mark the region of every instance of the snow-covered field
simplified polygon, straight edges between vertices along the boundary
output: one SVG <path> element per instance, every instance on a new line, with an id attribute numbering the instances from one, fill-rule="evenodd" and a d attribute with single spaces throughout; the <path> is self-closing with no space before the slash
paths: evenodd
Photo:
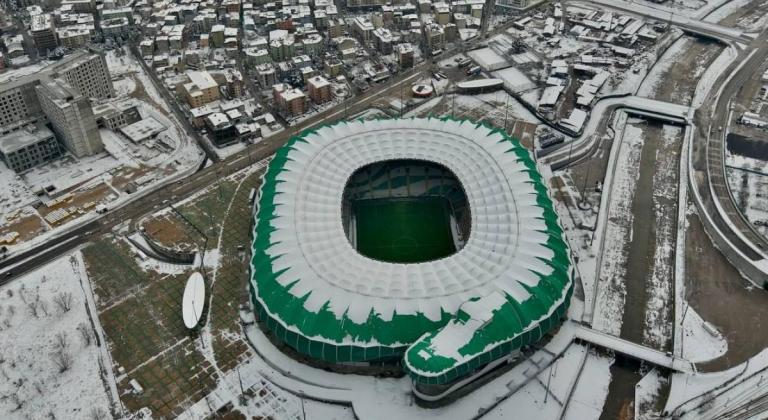
<path id="1" fill-rule="evenodd" d="M 87 303 L 85 290 L 89 290 L 86 278 L 82 278 L 82 260 L 78 252 L 63 257 L 0 288 L 0 419 L 25 418 L 36 419 L 49 418 L 66 419 L 89 418 L 106 418 L 110 408 L 110 400 L 102 379 L 100 351 L 95 338 L 93 326 L 86 311 Z M 100 412 L 102 417 L 91 417 Z"/>

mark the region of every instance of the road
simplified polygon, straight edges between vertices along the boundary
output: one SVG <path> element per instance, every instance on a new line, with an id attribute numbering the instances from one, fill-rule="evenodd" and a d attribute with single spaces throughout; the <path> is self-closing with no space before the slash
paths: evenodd
<path id="1" fill-rule="evenodd" d="M 765 258 L 747 242 L 753 243 L 761 252 L 768 252 L 768 242 L 745 218 L 734 202 L 727 181 L 724 161 L 726 144 L 725 139 L 730 116 L 730 103 L 739 93 L 743 85 L 757 73 L 768 56 L 768 31 L 765 31 L 750 44 L 749 48 L 742 51 L 728 70 L 724 72 L 724 77 L 734 75 L 723 87 L 721 95 L 716 99 L 717 91 L 713 89 L 704 103 L 715 103 L 714 107 L 697 110 L 694 118 L 697 128 L 696 136 L 692 145 L 693 163 L 698 188 L 708 212 L 719 229 L 733 245 L 751 260 L 757 261 Z M 722 218 L 717 205 L 726 213 L 728 221 Z M 722 86 L 724 80 L 719 80 L 716 86 Z M 738 65 L 742 65 L 738 72 L 734 73 Z"/>

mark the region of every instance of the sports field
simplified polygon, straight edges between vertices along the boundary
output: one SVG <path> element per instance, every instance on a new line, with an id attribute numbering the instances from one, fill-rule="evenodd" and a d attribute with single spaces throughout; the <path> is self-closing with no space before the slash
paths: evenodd
<path id="1" fill-rule="evenodd" d="M 368 257 L 385 262 L 412 263 L 434 260 L 453 254 L 455 250 L 450 229 L 449 207 L 446 199 L 438 197 L 425 197 L 427 198 L 377 199 L 358 200 L 352 203 L 356 218 L 358 252 Z"/>

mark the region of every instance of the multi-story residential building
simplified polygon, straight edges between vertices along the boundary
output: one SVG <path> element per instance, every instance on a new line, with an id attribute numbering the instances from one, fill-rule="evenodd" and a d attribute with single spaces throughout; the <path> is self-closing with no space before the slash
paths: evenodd
<path id="1" fill-rule="evenodd" d="M 58 39 L 62 46 L 69 48 L 79 48 L 85 46 L 91 39 L 92 34 L 91 30 L 83 25 L 84 27 L 73 26 L 62 28 L 57 30 Z"/>
<path id="2" fill-rule="evenodd" d="M 355 35 L 361 43 L 364 43 L 370 41 L 374 30 L 374 26 L 370 19 L 365 17 L 359 16 L 354 19 L 353 28 Z"/>
<path id="3" fill-rule="evenodd" d="M 47 162 L 61 155 L 61 149 L 52 131 L 50 130 L 41 123 L 37 123 L 16 131 L 0 136 L 0 159 L 11 169 L 18 173 L 20 173 Z"/>
<path id="4" fill-rule="evenodd" d="M 320 104 L 332 100 L 331 90 L 331 86 L 328 80 L 321 76 L 315 76 L 310 78 L 307 83 L 309 96 L 316 104 Z"/>
<path id="5" fill-rule="evenodd" d="M 38 84 L 36 88 L 41 107 L 50 122 L 57 137 L 71 153 L 77 157 L 89 156 L 103 151 L 103 145 L 94 115 L 91 107 L 90 100 L 62 79 L 57 79 Z"/>
<path id="6" fill-rule="evenodd" d="M 206 71 L 189 71 L 187 75 L 191 81 L 183 85 L 183 89 L 188 103 L 191 108 L 196 108 L 219 99 L 219 86 L 211 75 Z"/>
<path id="7" fill-rule="evenodd" d="M 429 50 L 433 51 L 444 48 L 445 44 L 445 34 L 442 26 L 434 23 L 431 23 L 424 26 L 424 33 L 426 41 L 427 46 Z"/>
<path id="8" fill-rule="evenodd" d="M 403 44 L 398 44 L 395 48 L 399 64 L 401 69 L 406 69 L 414 67 L 414 51 L 413 46 L 409 43 L 401 43 Z"/>
<path id="9" fill-rule="evenodd" d="M 37 48 L 41 54 L 45 54 L 51 50 L 55 50 L 58 46 L 57 34 L 55 29 L 53 20 L 50 14 L 41 14 L 32 17 L 30 27 L 30 32 Z"/>
<path id="10" fill-rule="evenodd" d="M 377 50 L 385 55 L 390 54 L 393 52 L 392 42 L 393 38 L 391 31 L 385 28 L 377 28 L 373 33 L 374 42 Z"/>
<path id="11" fill-rule="evenodd" d="M 284 84 L 278 84 L 273 87 L 273 98 L 278 108 L 285 112 L 286 114 L 294 116 L 300 115 L 306 112 L 306 96 L 300 89 L 296 89 Z"/>

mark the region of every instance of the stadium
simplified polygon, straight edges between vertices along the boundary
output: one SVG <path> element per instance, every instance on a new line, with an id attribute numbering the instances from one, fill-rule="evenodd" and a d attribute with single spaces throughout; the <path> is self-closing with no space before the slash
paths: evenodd
<path id="1" fill-rule="evenodd" d="M 540 340 L 564 319 L 572 291 L 572 265 L 564 236 L 545 185 L 527 150 L 501 130 L 464 120 L 426 118 L 341 122 L 300 133 L 273 156 L 256 201 L 251 260 L 251 295 L 259 324 L 272 338 L 303 357 L 332 367 L 401 366 L 411 377 L 414 393 L 422 399 L 436 400 L 464 386 L 499 365 L 515 359 L 523 348 Z"/>

